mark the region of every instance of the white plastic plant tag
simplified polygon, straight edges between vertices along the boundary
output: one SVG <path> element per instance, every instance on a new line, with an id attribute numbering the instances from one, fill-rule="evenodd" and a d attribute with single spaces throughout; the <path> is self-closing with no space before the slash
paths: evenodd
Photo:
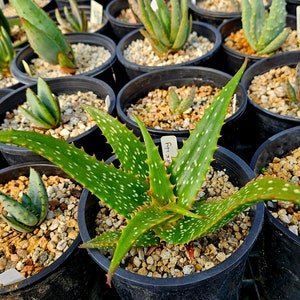
<path id="1" fill-rule="evenodd" d="M 161 137 L 161 144 L 163 156 L 164 161 L 168 163 L 170 163 L 172 159 L 173 156 L 174 158 L 177 154 L 178 149 L 177 140 L 176 136 L 172 135 L 168 136 L 165 136 Z"/>
<path id="2" fill-rule="evenodd" d="M 0 283 L 4 286 L 16 283 L 25 279 L 25 277 L 19 272 L 15 269 L 12 268 L 0 274 Z"/>
<path id="3" fill-rule="evenodd" d="M 111 104 L 110 96 L 108 94 L 105 99 L 105 107 L 107 111 L 108 111 Z"/>
<path id="4" fill-rule="evenodd" d="M 102 24 L 103 8 L 103 6 L 99 3 L 94 0 L 91 1 L 90 16 L 90 22 L 94 24 Z"/>
<path id="5" fill-rule="evenodd" d="M 2 10 L 6 9 L 5 8 L 4 0 L 0 0 L 0 9 Z"/>
<path id="6" fill-rule="evenodd" d="M 296 25 L 298 40 L 300 40 L 300 6 L 297 6 L 296 11 Z"/>

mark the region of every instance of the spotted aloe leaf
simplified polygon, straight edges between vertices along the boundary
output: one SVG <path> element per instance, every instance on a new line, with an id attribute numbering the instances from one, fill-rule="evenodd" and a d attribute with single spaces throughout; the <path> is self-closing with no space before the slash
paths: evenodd
<path id="1" fill-rule="evenodd" d="M 67 173 L 88 189 L 112 209 L 126 218 L 126 226 L 119 231 L 112 233 L 106 233 L 81 247 L 116 247 L 108 273 L 108 284 L 110 284 L 113 275 L 127 251 L 132 247 L 142 243 L 149 244 L 164 241 L 176 244 L 188 242 L 197 237 L 205 234 L 220 227 L 244 209 L 257 202 L 275 198 L 279 200 L 283 200 L 300 203 L 300 189 L 298 185 L 288 184 L 284 180 L 266 178 L 251 182 L 238 193 L 222 201 L 210 202 L 203 200 L 197 200 L 197 194 L 200 189 L 205 178 L 216 148 L 217 142 L 230 100 L 246 66 L 246 61 L 241 68 L 214 100 L 210 108 L 206 110 L 205 114 L 169 166 L 165 167 L 160 157 L 159 152 L 142 122 L 136 119 L 143 136 L 144 146 L 127 128 L 105 112 L 88 107 L 88 112 L 92 115 L 112 146 L 120 162 L 120 168 L 99 161 L 73 146 L 62 140 L 32 132 L 22 132 L 13 130 L 0 132 L 0 142 L 9 143 L 27 147 L 43 156 L 58 165 Z"/>
<path id="2" fill-rule="evenodd" d="M 38 56 L 47 62 L 54 65 L 59 65 L 70 72 L 75 72 L 75 58 L 71 46 L 55 23 L 43 9 L 38 6 L 34 1 L 30 0 L 26 1 L 20 0 L 11 0 L 11 3 L 16 10 L 28 38 L 29 43 Z"/>
<path id="3" fill-rule="evenodd" d="M 0 193 L 0 201 L 2 204 L 4 209 L 4 213 L 0 214 L 1 218 L 6 222 L 13 228 L 21 232 L 29 232 L 33 231 L 36 226 L 40 225 L 45 218 L 47 214 L 48 210 L 48 197 L 46 189 L 42 179 L 38 173 L 32 167 L 30 170 L 29 180 L 28 191 L 22 195 L 22 201 L 20 202 L 3 193 Z"/>

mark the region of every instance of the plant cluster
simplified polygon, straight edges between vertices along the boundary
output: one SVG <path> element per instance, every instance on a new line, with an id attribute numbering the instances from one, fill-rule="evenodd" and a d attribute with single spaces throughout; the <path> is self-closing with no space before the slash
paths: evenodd
<path id="1" fill-rule="evenodd" d="M 76 0 L 69 0 L 71 10 L 70 12 L 67 6 L 65 6 L 63 10 L 64 12 L 65 18 L 62 17 L 58 8 L 55 9 L 55 17 L 63 32 L 86 32 L 88 29 L 88 22 L 86 14 L 83 10 L 79 8 Z"/>
<path id="2" fill-rule="evenodd" d="M 44 10 L 37 5 L 34 1 L 30 0 L 25 1 L 21 0 L 11 0 L 11 4 L 14 6 L 21 21 L 22 26 L 26 32 L 30 45 L 39 57 L 50 64 L 59 65 L 67 72 L 74 73 L 76 67 L 74 54 L 71 46 L 61 31 L 60 31 L 55 23 Z"/>
<path id="3" fill-rule="evenodd" d="M 107 284 L 111 284 L 112 277 L 123 258 L 130 248 L 137 246 L 147 246 L 158 244 L 162 241 L 173 244 L 184 244 L 212 232 L 221 227 L 238 214 L 255 203 L 271 199 L 284 200 L 300 204 L 300 188 L 297 184 L 293 184 L 277 178 L 270 177 L 259 178 L 251 182 L 234 194 L 221 201 L 207 201 L 203 199 L 197 200 L 197 196 L 204 182 L 216 149 L 218 140 L 228 107 L 240 79 L 246 67 L 246 61 L 237 73 L 214 99 L 212 103 L 170 164 L 166 165 L 161 157 L 155 144 L 143 123 L 135 116 L 143 136 L 144 144 L 127 127 L 112 116 L 100 110 L 87 105 L 86 109 L 96 122 L 112 147 L 121 166 L 109 165 L 90 156 L 80 149 L 62 140 L 34 132 L 12 130 L 0 132 L 0 142 L 24 146 L 38 153 L 59 166 L 80 184 L 84 186 L 111 209 L 128 220 L 125 227 L 119 230 L 105 233 L 82 245 L 82 247 L 103 248 L 116 248 L 107 275 Z"/>
<path id="4" fill-rule="evenodd" d="M 19 108 L 20 112 L 28 119 L 39 128 L 46 129 L 56 128 L 60 124 L 61 120 L 61 112 L 58 98 L 53 94 L 49 86 L 42 78 L 38 78 L 37 83 L 37 95 L 33 90 L 29 88 L 26 89 L 26 99 L 30 108 L 30 111 L 21 106 Z"/>
<path id="5" fill-rule="evenodd" d="M 3 206 L 3 210 L 0 214 L 0 217 L 6 222 L 13 228 L 18 231 L 23 232 L 29 232 L 33 231 L 36 226 L 40 225 L 45 218 L 47 214 L 48 210 L 48 197 L 46 189 L 42 179 L 39 174 L 32 168 L 30 168 L 28 191 L 22 194 L 22 201 L 20 202 L 12 198 L 8 195 L 0 192 L 0 202 Z"/>
<path id="6" fill-rule="evenodd" d="M 147 0 L 138 0 L 139 13 L 136 13 L 139 17 L 145 28 L 140 30 L 142 34 L 151 44 L 154 50 L 160 55 L 167 53 L 176 52 L 184 47 L 191 32 L 192 24 L 192 18 L 188 12 L 188 0 L 170 0 L 170 9 L 169 4 L 162 0 L 156 0 L 151 3 Z"/>
<path id="7" fill-rule="evenodd" d="M 286 19 L 287 13 L 285 8 L 286 2 L 285 0 L 273 0 L 268 13 L 265 8 L 262 0 L 253 0 L 249 2 L 249 0 L 242 0 L 242 26 L 247 40 L 252 49 L 258 54 L 270 54 L 280 47 L 286 39 L 290 33 L 291 29 L 286 26 Z"/>

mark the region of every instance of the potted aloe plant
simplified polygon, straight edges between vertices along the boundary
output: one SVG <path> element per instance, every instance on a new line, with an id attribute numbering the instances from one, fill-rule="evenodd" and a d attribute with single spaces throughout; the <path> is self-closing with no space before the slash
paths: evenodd
<path id="1" fill-rule="evenodd" d="M 36 82 L 37 77 L 47 78 L 60 77 L 68 75 L 84 75 L 101 79 L 114 86 L 114 80 L 112 68 L 116 60 L 116 56 L 115 43 L 109 38 L 101 34 L 82 32 L 84 33 L 71 33 L 64 35 L 58 28 L 55 22 L 40 8 L 31 0 L 25 1 L 13 0 L 12 3 L 17 11 L 28 37 L 29 45 L 18 52 L 11 66 L 11 73 L 21 82 L 28 84 Z"/>
<path id="2" fill-rule="evenodd" d="M 59 165 L 66 173 L 71 175 L 104 203 L 127 219 L 127 224 L 120 230 L 105 233 L 90 241 L 84 240 L 82 247 L 106 248 L 111 247 L 115 248 L 107 273 L 107 282 L 110 286 L 118 275 L 118 268 L 125 254 L 133 247 L 137 245 L 152 245 L 165 241 L 171 244 L 184 244 L 212 232 L 226 224 L 229 220 L 253 204 L 274 198 L 299 203 L 300 186 L 275 178 L 259 178 L 249 183 L 238 191 L 222 201 L 196 201 L 196 197 L 203 184 L 217 146 L 217 142 L 229 102 L 246 66 L 245 62 L 240 70 L 223 89 L 206 112 L 206 116 L 198 122 L 197 126 L 176 156 L 170 160 L 170 164 L 166 166 L 147 130 L 137 118 L 145 143 L 144 145 L 131 131 L 113 117 L 90 106 L 86 108 L 97 123 L 113 148 L 121 164 L 121 168 L 98 161 L 75 147 L 60 140 L 33 132 L 26 132 L 11 130 L 0 133 L 0 142 L 25 146 Z M 128 293 L 136 293 L 143 297 L 156 294 L 156 289 L 142 284 L 144 276 L 139 275 L 142 281 L 129 289 Z M 212 299 L 221 292 L 237 298 L 238 288 L 219 291 L 213 290 L 209 291 L 205 274 L 200 285 L 204 284 L 208 299 Z M 190 286 L 181 286 L 179 279 L 178 283 L 183 293 L 188 291 Z M 165 279 L 160 280 L 153 278 L 157 284 L 163 283 Z M 158 291 L 161 297 L 165 297 L 163 289 Z M 239 272 L 243 269 L 244 264 L 238 264 Z M 195 277 L 188 276 L 193 282 Z M 177 280 L 170 285 L 176 286 Z M 168 295 L 174 298 L 174 292 Z M 231 270 L 232 265 L 225 269 Z M 236 273 L 229 276 L 237 277 Z M 249 252 L 245 251 L 246 258 Z M 225 285 L 221 282 L 220 288 Z"/>
<path id="3" fill-rule="evenodd" d="M 79 199 L 82 188 L 68 177 L 62 170 L 48 162 L 25 164 L 8 167 L 0 170 L 0 201 L 1 211 L 0 215 L 1 233 L 1 252 L 0 297 L 5 300 L 21 298 L 32 299 L 38 297 L 44 299 L 60 298 L 85 299 L 89 298 L 92 293 L 93 286 L 102 284 L 96 278 L 101 275 L 92 266 L 92 260 L 82 251 L 78 247 L 81 243 L 76 218 Z M 55 243 L 69 241 L 60 256 L 54 257 L 55 246 L 47 250 L 41 245 L 53 243 L 49 234 L 50 224 L 53 224 L 59 220 L 61 225 L 51 231 L 51 236 L 62 234 Z M 72 234 L 68 235 L 59 233 L 65 224 L 69 221 L 67 232 Z M 22 203 L 14 200 L 22 196 Z M 60 197 L 60 206 L 54 205 Z M 64 205 L 69 205 L 69 209 L 62 209 Z M 25 250 L 22 244 L 27 243 L 28 247 Z M 7 263 L 3 270 L 5 259 Z M 85 282 L 81 283 L 84 275 Z M 12 261 L 17 258 L 19 262 Z"/>
<path id="4" fill-rule="evenodd" d="M 153 1 L 151 6 L 149 1 L 138 0 L 139 16 L 143 24 L 143 28 L 135 30 L 129 33 L 120 40 L 117 46 L 117 55 L 118 59 L 125 69 L 127 76 L 131 79 L 137 76 L 150 71 L 174 66 L 205 65 L 209 65 L 216 56 L 221 42 L 219 33 L 214 27 L 206 23 L 198 22 L 193 22 L 188 10 L 188 0 L 181 1 L 175 0 L 170 1 L 171 9 L 164 0 Z"/>
<path id="5" fill-rule="evenodd" d="M 249 60 L 249 66 L 255 62 L 267 56 L 282 52 L 286 52 L 300 49 L 300 47 L 296 32 L 296 17 L 287 15 L 286 8 L 286 4 L 285 0 L 273 0 L 268 11 L 265 7 L 262 0 L 256 0 L 252 1 L 246 0 L 242 0 L 242 18 L 236 18 L 225 22 L 218 27 L 220 33 L 222 38 L 222 53 L 226 62 L 226 68 L 232 73 L 236 72 L 246 55 Z"/>
<path id="6" fill-rule="evenodd" d="M 45 80 L 39 78 L 37 83 L 22 87 L 8 94 L 1 99 L 0 104 L 1 109 L 0 114 L 1 131 L 6 130 L 9 128 L 28 130 L 34 129 L 44 134 L 51 134 L 57 138 L 61 138 L 65 140 L 69 143 L 73 143 L 79 148 L 83 147 L 85 151 L 91 154 L 95 154 L 99 159 L 111 156 L 111 149 L 105 142 L 97 126 L 84 110 L 83 106 L 88 103 L 112 113 L 115 106 L 115 94 L 111 87 L 101 80 L 84 76 L 68 76 L 60 78 Z M 40 161 L 43 157 L 23 147 L 19 147 L 0 143 L 0 148 L 3 155 L 9 164 L 14 164 L 31 161 Z M 97 139 L 97 147 L 93 140 Z"/>

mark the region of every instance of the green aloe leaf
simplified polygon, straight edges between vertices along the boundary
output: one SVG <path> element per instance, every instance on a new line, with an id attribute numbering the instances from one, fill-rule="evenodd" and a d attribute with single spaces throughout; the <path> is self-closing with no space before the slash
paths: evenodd
<path id="1" fill-rule="evenodd" d="M 16 130 L 0 131 L 0 142 L 9 143 L 25 147 L 33 151 L 46 158 L 60 167 L 80 184 L 88 189 L 104 202 L 112 209 L 123 216 L 127 217 L 140 206 L 151 201 L 147 193 L 149 186 L 146 182 L 135 175 L 116 168 L 112 165 L 108 165 L 99 161 L 95 158 L 90 156 L 83 151 L 72 145 L 67 144 L 64 140 L 57 139 L 49 135 L 45 135 L 30 131 L 26 132 Z"/>
<path id="2" fill-rule="evenodd" d="M 169 243 L 178 244 L 183 244 L 202 236 L 204 236 L 222 227 L 240 213 L 252 205 L 263 201 L 275 199 L 292 202 L 300 205 L 300 187 L 294 184 L 288 183 L 281 179 L 270 177 L 266 178 L 258 179 L 247 184 L 247 185 L 231 196 L 225 199 L 218 201 L 202 201 L 196 202 L 193 208 L 194 208 L 196 214 L 207 216 L 201 220 L 193 218 L 187 218 L 179 220 L 178 222 L 173 224 L 173 228 L 166 225 L 155 229 L 155 232 L 163 239 Z"/>
<path id="3" fill-rule="evenodd" d="M 197 123 L 196 127 L 191 133 L 188 142 L 184 143 L 182 148 L 178 151 L 178 155 L 174 158 L 170 167 L 171 179 L 171 183 L 176 184 L 175 190 L 175 194 L 178 198 L 177 202 L 186 208 L 190 208 L 195 200 L 200 187 L 201 187 L 213 158 L 220 132 L 227 112 L 227 108 L 231 100 L 240 79 L 246 67 L 247 62 L 245 61 L 240 69 L 231 80 L 215 98 L 213 102 L 206 111 L 202 119 Z"/>

